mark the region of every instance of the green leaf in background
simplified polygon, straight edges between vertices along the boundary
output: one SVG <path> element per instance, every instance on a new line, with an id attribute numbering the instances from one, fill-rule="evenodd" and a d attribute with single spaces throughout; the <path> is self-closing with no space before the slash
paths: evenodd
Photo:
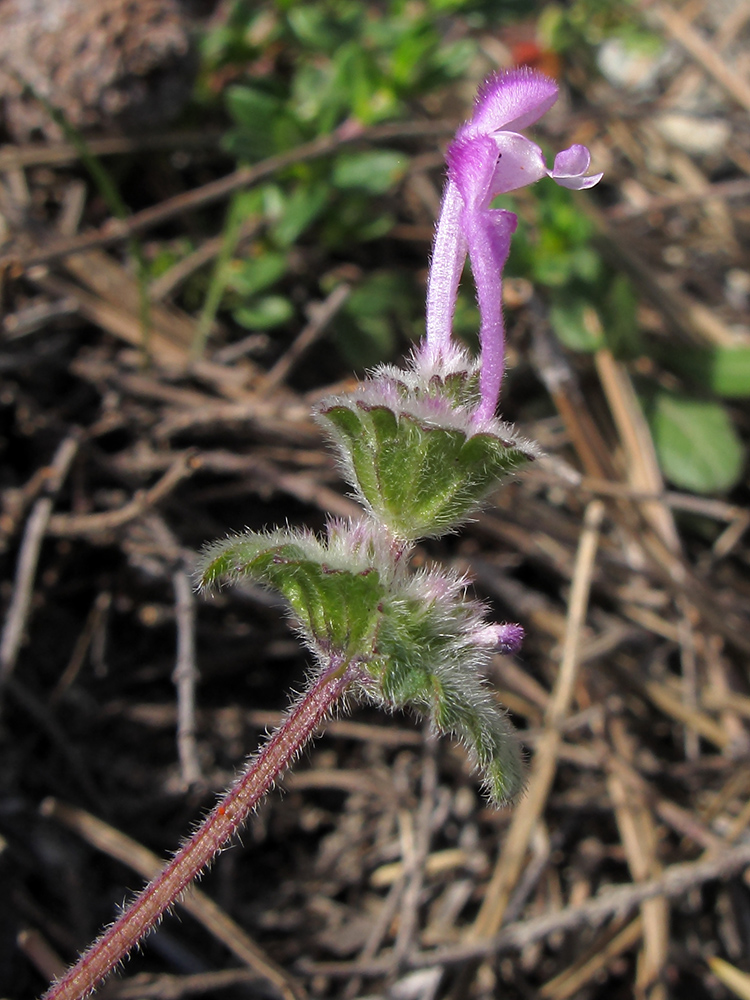
<path id="1" fill-rule="evenodd" d="M 451 79 L 462 77 L 467 74 L 476 55 L 476 46 L 474 41 L 468 38 L 459 40 L 450 45 L 441 45 L 435 55 L 433 60 L 436 72 L 435 76 L 439 72 Z"/>
<path id="2" fill-rule="evenodd" d="M 267 330 L 288 322 L 294 317 L 294 309 L 289 300 L 279 295 L 271 295 L 255 301 L 250 305 L 235 309 L 232 314 L 235 321 L 245 328 L 252 330 Z"/>
<path id="3" fill-rule="evenodd" d="M 517 199 L 500 196 L 494 200 L 493 206 L 518 212 L 520 206 L 519 226 L 512 244 L 508 273 L 529 278 L 535 283 L 560 288 L 575 281 L 591 285 L 600 279 L 603 269 L 599 254 L 592 247 L 593 225 L 577 205 L 573 192 L 551 184 L 540 184 L 531 191 L 526 191 Z"/>
<path id="4" fill-rule="evenodd" d="M 476 297 L 471 287 L 471 281 L 464 280 L 460 286 L 456 302 L 453 321 L 453 331 L 470 349 L 475 355 L 479 350 L 479 332 L 481 321 L 479 310 L 476 301 Z"/>
<path id="5" fill-rule="evenodd" d="M 340 47 L 333 59 L 334 77 L 334 93 L 347 97 L 347 104 L 350 114 L 363 124 L 371 124 L 396 114 L 398 110 L 398 103 L 394 98 L 391 81 L 387 80 L 379 69 L 373 53 L 363 40 L 352 40 Z"/>
<path id="6" fill-rule="evenodd" d="M 588 246 L 581 246 L 572 250 L 570 254 L 570 261 L 571 271 L 574 276 L 586 282 L 594 282 L 599 276 L 601 269 L 601 262 L 598 254 L 595 250 Z"/>
<path id="7" fill-rule="evenodd" d="M 396 86 L 400 88 L 412 88 L 418 81 L 420 67 L 424 65 L 435 46 L 436 41 L 433 29 L 422 23 L 414 26 L 400 37 L 391 56 L 391 75 Z"/>
<path id="8" fill-rule="evenodd" d="M 721 397 L 730 398 L 745 398 L 750 396 L 750 347 L 743 346 L 733 347 L 697 347 L 686 345 L 678 351 L 660 351 L 660 359 L 667 367 L 705 387 Z"/>
<path id="9" fill-rule="evenodd" d="M 403 176 L 407 166 L 407 160 L 405 156 L 393 150 L 374 150 L 360 153 L 345 153 L 338 157 L 333 167 L 332 178 L 334 185 L 341 189 L 361 189 L 373 194 L 386 194 Z"/>
<path id="10" fill-rule="evenodd" d="M 223 145 L 228 151 L 239 158 L 252 162 L 292 147 L 304 140 L 298 124 L 286 109 L 286 102 L 277 96 L 259 88 L 243 85 L 236 85 L 227 89 L 225 97 L 227 108 L 237 127 L 224 136 Z"/>
<path id="11" fill-rule="evenodd" d="M 287 268 L 287 256 L 282 253 L 268 251 L 256 258 L 241 260 L 234 260 L 228 265 L 226 280 L 227 287 L 241 295 L 248 298 L 269 287 L 282 277 Z"/>
<path id="12" fill-rule="evenodd" d="M 236 123 L 258 132 L 269 131 L 275 119 L 283 110 L 283 101 L 268 92 L 255 88 L 237 85 L 228 88 L 225 97 L 228 111 Z"/>
<path id="13" fill-rule="evenodd" d="M 678 487 L 700 493 L 726 492 L 736 485 L 741 477 L 745 459 L 744 448 L 728 414 L 722 405 L 716 402 L 699 400 L 658 388 L 645 406 L 659 460 L 665 476 Z"/>
<path id="14" fill-rule="evenodd" d="M 321 52 L 334 51 L 346 36 L 346 31 L 337 31 L 337 22 L 329 16 L 329 12 L 324 9 L 324 5 L 312 3 L 298 3 L 289 7 L 287 15 L 288 23 L 297 39 L 307 48 Z"/>
<path id="15" fill-rule="evenodd" d="M 627 0 L 570 0 L 566 3 L 554 2 L 545 4 L 540 11 L 537 27 L 537 40 L 544 46 L 558 52 L 575 51 L 577 55 L 586 54 L 586 50 L 599 45 L 607 38 L 617 37 L 643 51 L 660 52 L 665 42 L 634 19 L 632 4 Z"/>
<path id="16" fill-rule="evenodd" d="M 332 336 L 345 361 L 353 367 L 362 369 L 391 358 L 396 346 L 396 335 L 399 330 L 410 334 L 414 300 L 413 289 L 408 279 L 400 273 L 384 270 L 373 273 L 352 291 L 343 308 L 332 325 Z"/>
<path id="17" fill-rule="evenodd" d="M 551 306 L 549 313 L 549 318 L 554 332 L 564 346 L 574 351 L 593 352 L 605 346 L 604 332 L 598 312 L 588 300 L 582 297 L 565 297 Z"/>
<path id="18" fill-rule="evenodd" d="M 342 117 L 347 104 L 346 96 L 336 87 L 333 69 L 330 64 L 317 65 L 313 64 L 300 67 L 291 83 L 290 109 L 299 121 L 306 123 L 317 123 L 317 132 L 331 132 Z"/>
<path id="19" fill-rule="evenodd" d="M 321 244 L 332 249 L 340 248 L 348 243 L 350 246 L 381 238 L 389 232 L 395 223 L 394 215 L 381 207 L 378 212 L 373 212 L 373 201 L 371 196 L 355 189 L 336 200 L 330 211 L 323 217 L 320 235 Z"/>
<path id="20" fill-rule="evenodd" d="M 298 185 L 284 203 L 278 219 L 269 230 L 269 235 L 277 245 L 287 247 L 292 245 L 322 212 L 328 201 L 330 188 L 327 183 L 322 181 Z"/>

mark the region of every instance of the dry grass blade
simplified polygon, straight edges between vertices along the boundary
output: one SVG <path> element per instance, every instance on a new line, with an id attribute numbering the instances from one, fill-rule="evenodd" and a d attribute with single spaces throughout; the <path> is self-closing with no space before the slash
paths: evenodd
<path id="1" fill-rule="evenodd" d="M 196 612 L 192 581 L 188 571 L 178 567 L 172 577 L 175 600 L 175 617 L 177 628 L 177 654 L 173 678 L 177 692 L 177 745 L 183 784 L 187 788 L 201 780 L 201 770 L 196 739 L 196 686 L 198 682 L 198 670 L 196 660 Z"/>
<path id="2" fill-rule="evenodd" d="M 567 1000 L 598 976 L 618 956 L 634 947 L 643 937 L 643 927 L 641 917 L 637 917 L 620 929 L 608 929 L 584 955 L 557 976 L 545 983 L 540 989 L 538 995 L 543 1000 Z"/>
<path id="3" fill-rule="evenodd" d="M 7 266 L 29 268 L 36 265 L 50 263 L 70 255 L 123 242 L 133 235 L 142 232 L 185 213 L 225 200 L 235 192 L 249 187 L 291 165 L 324 157 L 341 147 L 357 143 L 386 141 L 403 136 L 440 136 L 453 134 L 456 122 L 416 122 L 371 127 L 363 132 L 347 130 L 317 138 L 288 152 L 271 157 L 252 167 L 242 167 L 227 176 L 166 200 L 154 208 L 145 209 L 124 220 L 110 220 L 99 232 L 85 233 L 24 255 L 19 260 L 13 256 L 0 258 L 0 270 Z"/>
<path id="4" fill-rule="evenodd" d="M 62 974 L 65 970 L 65 964 L 63 960 L 51 946 L 47 940 L 35 929 L 25 929 L 18 934 L 17 941 L 19 948 L 40 973 L 48 979 L 52 980 Z"/>
<path id="5" fill-rule="evenodd" d="M 46 495 L 36 501 L 27 522 L 17 564 L 11 602 L 8 607 L 0 641 L 0 687 L 5 683 L 15 667 L 31 607 L 33 587 L 40 551 L 52 513 L 55 497 L 61 487 L 79 448 L 80 434 L 74 433 L 62 441 L 49 467 L 45 471 Z"/>
<path id="6" fill-rule="evenodd" d="M 530 838 L 536 823 L 544 810 L 556 770 L 558 749 L 562 738 L 560 728 L 572 701 L 578 664 L 582 629 L 585 622 L 592 576 L 599 539 L 599 531 L 604 512 L 603 504 L 596 500 L 590 503 L 586 512 L 573 574 L 566 633 L 558 676 L 545 713 L 545 734 L 535 749 L 526 794 L 516 807 L 494 872 L 477 918 L 471 930 L 471 939 L 484 938 L 495 934 L 501 925 L 511 892 L 521 872 Z"/>
<path id="7" fill-rule="evenodd" d="M 141 516 L 169 495 L 180 482 L 192 474 L 199 464 L 192 453 L 179 454 L 174 462 L 150 489 L 139 492 L 124 506 L 114 510 L 83 515 L 69 514 L 50 515 L 48 530 L 50 535 L 58 537 L 71 537 L 108 532 L 123 526 Z"/>
<path id="8" fill-rule="evenodd" d="M 746 110 L 750 112 L 750 86 L 728 66 L 718 50 L 704 39 L 701 35 L 679 11 L 665 3 L 652 0 L 643 0 L 642 6 L 656 18 L 666 30 L 726 92 Z"/>
<path id="9" fill-rule="evenodd" d="M 336 286 L 325 300 L 310 307 L 310 320 L 287 350 L 277 361 L 261 381 L 261 392 L 268 393 L 285 380 L 291 370 L 299 361 L 303 355 L 324 333 L 325 329 L 345 303 L 351 291 L 350 286 L 344 283 Z"/>
<path id="10" fill-rule="evenodd" d="M 88 139 L 87 146 L 93 156 L 102 157 L 165 149 L 199 148 L 216 144 L 221 136 L 201 129 L 193 131 L 174 131 L 137 137 L 129 136 L 114 136 Z M 77 162 L 81 156 L 79 150 L 71 143 L 52 143 L 48 144 L 33 143 L 26 145 L 8 144 L 0 147 L 0 171 L 39 166 L 62 166 Z"/>
<path id="11" fill-rule="evenodd" d="M 654 897 L 677 898 L 706 883 L 718 879 L 730 878 L 750 866 L 750 844 L 727 849 L 718 857 L 711 860 L 671 865 L 660 877 L 642 883 L 606 888 L 586 903 L 510 925 L 488 940 L 446 946 L 411 956 L 408 965 L 412 968 L 464 966 L 469 963 L 509 952 L 519 951 L 556 933 L 570 933 L 597 926 L 614 917 L 623 917 Z M 387 960 L 378 960 L 366 963 L 303 963 L 306 973 L 333 976 L 340 978 L 355 975 L 378 977 L 389 971 Z"/>
<path id="12" fill-rule="evenodd" d="M 627 371 L 621 363 L 617 362 L 609 350 L 599 350 L 595 357 L 597 370 L 627 458 L 628 481 L 633 490 L 660 496 L 664 493 L 664 484 L 652 438 Z M 657 501 L 646 501 L 641 505 L 645 518 L 659 534 L 663 542 L 674 552 L 679 552 L 680 547 L 679 538 L 671 512 L 666 505 Z"/>
<path id="13" fill-rule="evenodd" d="M 679 697 L 658 681 L 647 681 L 644 685 L 644 691 L 652 702 L 662 711 L 712 743 L 720 749 L 726 749 L 731 742 L 729 733 L 720 725 L 704 713 L 685 704 Z"/>
<path id="14" fill-rule="evenodd" d="M 715 956 L 709 956 L 707 962 L 712 971 L 723 984 L 742 1000 L 750 1000 L 750 976 L 724 960 Z"/>
<path id="15" fill-rule="evenodd" d="M 43 273 L 32 273 L 32 280 L 41 288 L 57 296 L 75 301 L 80 312 L 87 320 L 121 340 L 141 350 L 144 341 L 142 325 L 137 315 L 122 308 L 120 304 L 107 302 L 98 295 L 83 289 L 75 283 Z M 162 364 L 168 367 L 178 368 L 186 366 L 186 351 L 176 344 L 160 330 L 154 330 L 149 339 L 150 354 Z"/>
<path id="16" fill-rule="evenodd" d="M 654 817 L 644 797 L 639 795 L 623 781 L 619 773 L 611 772 L 608 778 L 608 787 L 618 827 L 632 877 L 635 882 L 657 877 L 662 870 L 658 860 L 659 836 Z M 643 939 L 636 977 L 636 988 L 654 1000 L 665 997 L 663 984 L 659 982 L 668 956 L 669 932 L 669 908 L 665 899 L 655 898 L 644 903 L 641 908 L 642 934 Z M 621 720 L 614 719 L 611 726 L 613 742 L 617 750 L 624 755 L 632 756 L 632 743 L 625 731 Z"/>
<path id="17" fill-rule="evenodd" d="M 258 986 L 262 989 L 263 976 L 252 969 L 244 968 L 198 973 L 180 976 L 165 974 L 159 975 L 139 974 L 127 980 L 108 984 L 102 995 L 107 1000 L 177 1000 L 181 998 L 206 994 L 213 995 L 221 990 L 246 986 L 250 988 Z"/>

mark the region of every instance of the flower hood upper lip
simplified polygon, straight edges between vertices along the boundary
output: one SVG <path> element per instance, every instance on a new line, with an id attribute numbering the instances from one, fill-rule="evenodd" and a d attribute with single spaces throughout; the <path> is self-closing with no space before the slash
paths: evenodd
<path id="1" fill-rule="evenodd" d="M 534 124 L 552 107 L 558 97 L 558 87 L 555 81 L 527 67 L 520 67 L 516 69 L 498 72 L 489 77 L 479 89 L 471 119 L 458 129 L 457 139 L 479 134 L 490 134 L 500 131 L 514 132 Z"/>
<path id="2" fill-rule="evenodd" d="M 498 73 L 489 78 L 480 89 L 471 119 L 461 126 L 448 150 L 449 176 L 458 184 L 465 202 L 471 201 L 477 208 L 488 207 L 492 198 L 530 184 L 548 175 L 561 186 L 579 190 L 594 186 L 603 175 L 584 176 L 590 165 L 590 154 L 585 146 L 577 144 L 557 154 L 552 171 L 547 168 L 541 147 L 517 131 L 536 122 L 557 101 L 558 87 L 555 81 L 526 67 L 517 69 Z M 467 198 L 467 182 L 472 184 L 471 198 Z M 483 164 L 480 178 L 477 170 L 479 158 Z M 462 184 L 461 174 L 467 175 Z"/>

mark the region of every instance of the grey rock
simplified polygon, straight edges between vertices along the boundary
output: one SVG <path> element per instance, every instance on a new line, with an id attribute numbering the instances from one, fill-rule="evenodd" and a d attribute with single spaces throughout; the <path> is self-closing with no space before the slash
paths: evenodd
<path id="1" fill-rule="evenodd" d="M 59 109 L 70 124 L 81 131 L 150 128 L 177 115 L 189 95 L 193 72 L 187 19 L 178 0 L 0 0 L 0 106 L 4 127 L 16 141 L 26 141 L 40 134 L 49 139 L 61 139 L 61 131 L 39 100 L 40 96 Z"/>

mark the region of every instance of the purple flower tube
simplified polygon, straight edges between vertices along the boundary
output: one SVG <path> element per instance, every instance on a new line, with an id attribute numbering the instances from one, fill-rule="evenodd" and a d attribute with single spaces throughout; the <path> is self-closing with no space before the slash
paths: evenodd
<path id="1" fill-rule="evenodd" d="M 548 176 L 564 187 L 579 191 L 597 185 L 603 174 L 585 175 L 591 162 L 588 148 L 577 144 L 557 154 L 552 170 L 547 168 L 541 148 L 517 131 L 534 123 L 553 105 L 558 95 L 557 84 L 552 79 L 526 68 L 502 72 L 488 79 L 479 91 L 471 119 L 462 126 L 447 151 L 448 177 L 435 237 L 428 287 L 425 355 L 433 360 L 450 356 L 452 321 L 460 278 L 467 254 L 471 263 L 481 317 L 480 338 L 481 348 L 480 403 L 474 415 L 478 422 L 494 417 L 498 402 L 504 366 L 504 331 L 502 313 L 502 274 L 517 220 L 513 212 L 490 208 L 492 199 Z"/>

